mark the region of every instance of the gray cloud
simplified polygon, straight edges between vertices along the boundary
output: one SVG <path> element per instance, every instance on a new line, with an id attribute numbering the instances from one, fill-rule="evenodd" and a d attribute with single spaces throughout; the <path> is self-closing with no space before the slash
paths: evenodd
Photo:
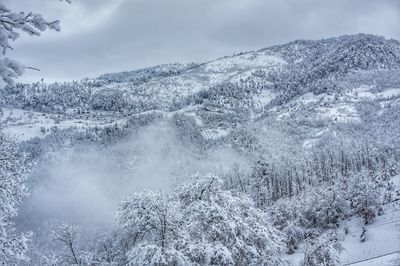
<path id="1" fill-rule="evenodd" d="M 398 0 L 342 0 L 332 1 L 310 0 L 190 0 L 74 0 L 72 6 L 55 0 L 5 0 L 6 4 L 18 10 L 30 10 L 39 11 L 49 18 L 61 18 L 64 30 L 59 33 L 45 33 L 42 38 L 23 37 L 15 43 L 15 51 L 11 54 L 25 64 L 40 68 L 41 72 L 28 72 L 21 80 L 31 81 L 43 78 L 48 81 L 78 79 L 88 76 L 96 76 L 102 73 L 127 70 L 171 62 L 180 62 L 205 61 L 237 52 L 261 48 L 298 39 L 315 39 L 361 32 L 377 34 L 399 39 L 400 5 Z"/>

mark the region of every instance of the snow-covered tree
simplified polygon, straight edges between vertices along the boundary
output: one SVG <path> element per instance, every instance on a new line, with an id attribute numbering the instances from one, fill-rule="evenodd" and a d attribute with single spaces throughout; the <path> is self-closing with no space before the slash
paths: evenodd
<path id="1" fill-rule="evenodd" d="M 323 189 L 316 190 L 315 196 L 312 201 L 309 205 L 311 207 L 308 214 L 310 216 L 312 216 L 312 221 L 317 225 L 323 228 L 333 228 L 337 227 L 340 221 L 347 216 L 348 207 L 345 202 L 342 195 L 333 189 L 331 188 L 325 190 Z"/>
<path id="2" fill-rule="evenodd" d="M 282 199 L 277 202 L 268 208 L 267 214 L 270 216 L 274 226 L 283 233 L 284 237 L 284 241 L 286 244 L 288 254 L 293 254 L 298 247 L 298 244 L 305 238 L 308 233 L 309 221 L 307 221 L 302 210 L 302 208 L 298 208 L 296 202 L 298 201 L 297 196 L 295 201 L 288 199 Z"/>
<path id="3" fill-rule="evenodd" d="M 18 150 L 16 143 L 5 138 L 5 136 L 0 133 L 0 264 L 6 265 L 21 260 L 29 260 L 26 256 L 27 247 L 27 243 L 29 239 L 29 233 L 18 235 L 15 231 L 13 219 L 17 216 L 17 207 L 27 195 L 27 190 L 25 185 L 27 169 L 24 164 L 25 157 Z"/>
<path id="4" fill-rule="evenodd" d="M 118 215 L 118 221 L 121 232 L 121 236 L 119 241 L 121 248 L 123 247 L 126 251 L 126 255 L 127 263 L 133 265 L 184 265 L 188 263 L 188 259 L 182 252 L 180 243 L 184 241 L 186 237 L 185 232 L 185 227 L 182 221 L 180 209 L 178 202 L 168 195 L 157 192 L 146 192 L 134 194 L 126 201 L 122 203 Z"/>
<path id="5" fill-rule="evenodd" d="M 329 233 L 328 235 L 318 238 L 310 240 L 306 243 L 305 242 L 306 247 L 304 260 L 303 265 L 306 266 L 333 266 L 338 265 L 340 261 L 339 256 L 343 249 L 342 245 L 338 241 L 337 237 L 335 233 Z"/>
<path id="6" fill-rule="evenodd" d="M 60 225 L 59 231 L 54 232 L 54 239 L 62 246 L 62 250 L 57 257 L 57 264 L 74 265 L 83 265 L 83 257 L 77 249 L 77 242 L 78 230 L 77 226 L 66 224 Z"/>
<path id="7" fill-rule="evenodd" d="M 364 173 L 352 177 L 352 184 L 350 188 L 348 193 L 348 197 L 351 203 L 351 207 L 354 208 L 356 214 L 360 216 L 364 221 L 365 224 L 367 224 L 380 213 L 381 208 L 382 204 L 382 198 L 378 188 L 376 184 Z"/>
<path id="8" fill-rule="evenodd" d="M 247 196 L 235 195 L 230 191 L 223 188 L 223 180 L 215 176 L 210 176 L 205 178 L 198 178 L 191 182 L 184 185 L 179 189 L 179 196 L 182 205 L 190 242 L 186 243 L 184 251 L 193 263 L 204 265 L 276 265 L 281 264 L 281 253 L 283 249 L 282 235 L 273 227 L 265 213 L 259 209 L 255 208 L 254 203 Z"/>
<path id="9" fill-rule="evenodd" d="M 118 217 L 119 229 L 116 249 L 124 250 L 125 256 L 125 263 L 135 264 L 168 265 L 183 265 L 187 264 L 206 265 L 275 265 L 282 263 L 281 256 L 283 249 L 283 241 L 281 233 L 274 228 L 263 211 L 257 209 L 249 198 L 241 195 L 235 195 L 230 191 L 223 188 L 223 182 L 220 178 L 213 176 L 199 178 L 181 185 L 176 191 L 169 194 L 149 192 L 135 194 L 121 205 Z"/>
<path id="10" fill-rule="evenodd" d="M 32 13 L 16 12 L 11 10 L 2 4 L 0 4 L 0 46 L 2 50 L 0 58 L 0 76 L 8 85 L 13 86 L 16 78 L 20 76 L 24 73 L 26 66 L 5 56 L 8 49 L 12 49 L 10 42 L 15 41 L 20 36 L 20 32 L 24 32 L 32 36 L 40 36 L 40 33 L 48 29 L 53 30 L 60 31 L 60 23 L 58 20 L 52 21 L 48 21 L 41 16 L 43 15 Z M 70 3 L 72 0 L 65 0 Z"/>

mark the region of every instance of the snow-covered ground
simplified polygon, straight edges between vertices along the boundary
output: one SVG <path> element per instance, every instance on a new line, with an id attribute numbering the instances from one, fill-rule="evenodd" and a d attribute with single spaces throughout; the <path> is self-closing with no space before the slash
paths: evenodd
<path id="1" fill-rule="evenodd" d="M 343 264 L 349 264 L 377 257 L 380 257 L 381 261 L 385 255 L 395 253 L 400 251 L 400 204 L 398 201 L 385 206 L 385 214 L 377 217 L 370 225 L 365 226 L 366 232 L 366 238 L 365 242 L 360 242 L 360 236 L 362 232 L 363 223 L 361 219 L 355 218 L 350 219 L 347 223 L 349 230 L 348 234 L 341 236 L 344 237 L 342 244 L 345 249 L 341 256 L 341 260 Z M 362 265 L 371 265 L 369 264 L 359 264 Z"/>
<path id="2" fill-rule="evenodd" d="M 22 141 L 31 139 L 35 137 L 42 137 L 48 134 L 52 127 L 56 127 L 59 129 L 63 129 L 73 127 L 80 128 L 95 127 L 93 126 L 102 127 L 116 123 L 119 124 L 125 122 L 125 119 L 116 118 L 111 120 L 107 117 L 99 118 L 88 117 L 84 118 L 73 118 L 61 115 L 44 113 L 24 110 L 13 108 L 2 108 L 3 112 L 2 116 L 0 118 L 0 130 L 4 133 L 12 137 Z"/>
<path id="3" fill-rule="evenodd" d="M 342 244 L 345 250 L 341 255 L 341 263 L 344 265 L 364 266 L 369 265 L 379 266 L 400 265 L 400 261 L 393 261 L 400 258 L 400 202 L 397 197 L 396 201 L 384 205 L 384 214 L 375 218 L 371 224 L 365 226 L 360 218 L 353 217 L 348 221 L 346 221 L 342 227 L 346 226 L 348 229 L 348 234 L 345 234 L 342 229 L 341 236 L 343 240 Z M 400 176 L 393 177 L 393 182 L 398 191 L 400 189 Z M 366 230 L 366 238 L 364 242 L 359 241 L 363 226 Z"/>
<path id="4" fill-rule="evenodd" d="M 254 52 L 246 53 L 232 57 L 228 57 L 216 60 L 209 63 L 205 64 L 205 70 L 212 72 L 221 72 L 225 73 L 229 72 L 233 70 L 242 69 L 242 70 L 250 68 L 263 67 L 263 68 L 280 66 L 286 63 L 284 60 L 279 57 L 270 54 L 264 51 L 260 51 L 258 52 Z"/>
<path id="5" fill-rule="evenodd" d="M 229 131 L 225 129 L 219 128 L 215 128 L 217 129 L 209 129 L 203 130 L 202 134 L 204 138 L 209 139 L 217 139 L 221 137 L 225 136 L 229 134 Z"/>
<path id="6" fill-rule="evenodd" d="M 391 253 L 373 258 L 371 259 L 364 260 L 344 265 L 353 266 L 380 266 L 378 265 L 387 266 L 392 265 L 394 266 L 399 264 L 400 262 L 400 252 L 394 252 L 396 253 Z"/>

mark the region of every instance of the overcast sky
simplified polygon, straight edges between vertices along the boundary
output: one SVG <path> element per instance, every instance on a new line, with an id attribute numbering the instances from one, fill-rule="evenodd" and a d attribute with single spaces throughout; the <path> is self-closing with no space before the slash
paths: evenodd
<path id="1" fill-rule="evenodd" d="M 28 71 L 20 81 L 36 81 L 42 78 L 46 81 L 67 80 L 76 80 L 86 77 L 95 77 L 103 73 L 130 70 L 164 63 L 181 62 L 201 62 L 243 51 L 258 49 L 299 39 L 316 39 L 362 32 L 377 34 L 392 38 L 400 39 L 400 0 L 73 0 L 72 5 L 56 0 L 0 0 L 0 2 L 16 11 L 32 11 L 41 13 L 49 20 L 60 19 L 62 24 L 62 32 L 46 32 L 40 38 L 23 36 L 14 43 L 14 50 L 7 55 L 29 66 L 38 68 L 42 71 Z"/>

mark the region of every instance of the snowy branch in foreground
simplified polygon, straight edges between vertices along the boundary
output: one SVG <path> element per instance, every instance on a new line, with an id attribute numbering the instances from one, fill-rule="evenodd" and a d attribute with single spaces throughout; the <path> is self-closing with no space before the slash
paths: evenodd
<path id="1" fill-rule="evenodd" d="M 13 141 L 7 139 L 0 133 L 0 158 L 5 159 L 0 161 L 0 246 L 0 264 L 5 265 L 28 259 L 26 255 L 27 249 L 27 242 L 29 241 L 30 233 L 16 234 L 13 219 L 17 214 L 17 207 L 27 195 L 27 189 L 25 185 L 27 170 L 23 163 L 24 159 L 24 155 L 19 153 L 17 146 Z"/>
<path id="2" fill-rule="evenodd" d="M 15 12 L 9 9 L 1 3 L 0 6 L 0 46 L 2 53 L 0 57 L 0 75 L 4 82 L 11 86 L 15 84 L 14 80 L 23 74 L 26 67 L 20 63 L 7 57 L 6 54 L 8 49 L 13 49 L 10 42 L 14 41 L 19 38 L 20 34 L 19 32 L 24 32 L 32 36 L 40 36 L 42 31 L 51 30 L 60 31 L 60 23 L 58 20 L 52 21 L 48 21 L 43 18 L 42 15 L 33 13 Z M 66 2 L 71 3 L 71 0 L 65 0 Z"/>

